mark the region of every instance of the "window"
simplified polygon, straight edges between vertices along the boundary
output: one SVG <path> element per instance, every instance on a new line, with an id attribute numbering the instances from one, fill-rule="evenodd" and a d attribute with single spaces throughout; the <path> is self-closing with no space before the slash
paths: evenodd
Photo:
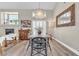
<path id="1" fill-rule="evenodd" d="M 14 25 L 18 25 L 18 12 L 1 12 L 1 24 L 5 24 Z"/>
<path id="2" fill-rule="evenodd" d="M 38 35 L 37 31 L 38 33 L 38 30 L 36 30 L 41 28 L 42 32 L 42 35 L 46 35 L 46 30 L 47 32 L 46 28 L 47 24 L 46 26 L 47 22 L 45 21 L 32 21 L 32 29 L 33 35 Z"/>

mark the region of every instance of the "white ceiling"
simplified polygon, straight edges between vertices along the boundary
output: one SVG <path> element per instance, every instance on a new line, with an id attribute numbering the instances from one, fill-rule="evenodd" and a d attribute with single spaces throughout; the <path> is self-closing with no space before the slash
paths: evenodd
<path id="1" fill-rule="evenodd" d="M 39 8 L 39 2 L 0 2 L 0 9 L 35 9 Z M 40 2 L 40 8 L 42 9 L 49 10 L 53 10 L 56 5 L 56 2 Z"/>

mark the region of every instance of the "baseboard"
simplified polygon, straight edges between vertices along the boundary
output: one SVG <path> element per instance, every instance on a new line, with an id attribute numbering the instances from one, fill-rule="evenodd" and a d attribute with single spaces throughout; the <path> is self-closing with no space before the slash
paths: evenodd
<path id="1" fill-rule="evenodd" d="M 67 48 L 74 53 L 79 56 L 79 52 L 76 50 L 72 48 L 66 44 L 65 44 L 57 39 L 53 37 L 52 38 L 62 45 Z"/>

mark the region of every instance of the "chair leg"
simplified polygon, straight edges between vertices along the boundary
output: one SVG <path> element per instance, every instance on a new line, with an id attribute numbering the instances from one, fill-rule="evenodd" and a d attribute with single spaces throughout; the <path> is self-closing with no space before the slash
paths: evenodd
<path id="1" fill-rule="evenodd" d="M 31 45 L 31 57 L 33 54 L 33 42 Z"/>
<path id="2" fill-rule="evenodd" d="M 45 54 L 47 57 L 47 46 L 45 44 Z"/>
<path id="3" fill-rule="evenodd" d="M 29 42 L 29 46 L 28 44 L 27 50 L 27 52 L 30 46 L 30 40 Z"/>
<path id="4" fill-rule="evenodd" d="M 39 54 L 44 55 L 42 56 L 47 56 L 47 50 L 46 46 L 42 49 L 34 49 L 32 46 L 31 52 L 31 56 L 33 56 Z M 33 52 L 36 51 L 36 53 Z M 44 53 L 41 52 L 45 51 L 44 52 Z"/>

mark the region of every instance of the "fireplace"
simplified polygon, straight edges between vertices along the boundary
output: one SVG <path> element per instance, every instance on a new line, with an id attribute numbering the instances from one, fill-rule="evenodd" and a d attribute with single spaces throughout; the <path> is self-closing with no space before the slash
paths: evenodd
<path id="1" fill-rule="evenodd" d="M 5 29 L 5 34 L 7 35 L 13 33 L 14 33 L 14 29 Z"/>

